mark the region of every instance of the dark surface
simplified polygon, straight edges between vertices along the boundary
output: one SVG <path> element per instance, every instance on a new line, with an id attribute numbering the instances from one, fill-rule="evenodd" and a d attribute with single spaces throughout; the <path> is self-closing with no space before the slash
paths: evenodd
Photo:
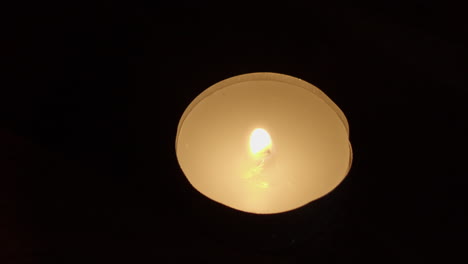
<path id="1" fill-rule="evenodd" d="M 8 40 L 3 61 L 7 65 L 5 82 L 0 93 L 0 209 L 0 263 L 89 263 L 95 260 L 104 263 L 230 262 L 237 263 L 318 263 L 371 261 L 375 263 L 424 263 L 435 258 L 450 263 L 461 258 L 467 244 L 466 233 L 466 146 L 462 140 L 466 135 L 465 101 L 467 96 L 467 46 L 463 41 L 468 32 L 461 7 L 437 6 L 423 1 L 415 4 L 310 4 L 310 9 L 290 7 L 276 10 L 231 9 L 168 9 L 159 4 L 137 8 L 117 5 L 70 7 L 58 6 L 39 12 L 31 7 L 17 15 L 4 36 Z M 192 99 L 212 84 L 235 75 L 258 71 L 278 72 L 301 78 L 319 87 L 342 109 L 349 121 L 354 154 L 353 167 L 344 182 L 332 193 L 300 209 L 279 215 L 254 215 L 233 210 L 209 200 L 192 188 L 179 169 L 174 150 L 175 136 L 179 118 Z"/>

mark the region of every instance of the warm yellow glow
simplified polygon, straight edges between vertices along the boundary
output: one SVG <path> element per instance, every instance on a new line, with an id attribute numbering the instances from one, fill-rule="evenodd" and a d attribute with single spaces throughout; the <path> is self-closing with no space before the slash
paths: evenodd
<path id="1" fill-rule="evenodd" d="M 268 132 L 264 129 L 260 128 L 255 128 L 252 132 L 250 136 L 250 151 L 254 158 L 256 165 L 247 171 L 248 172 L 244 175 L 244 179 L 248 179 L 252 184 L 252 185 L 262 189 L 265 189 L 269 187 L 269 183 L 266 181 L 264 173 L 265 165 L 265 159 L 271 154 L 272 142 L 271 138 Z"/>
<path id="2" fill-rule="evenodd" d="M 232 77 L 212 85 L 193 100 L 181 116 L 177 129 L 175 148 L 178 162 L 182 171 L 192 186 L 202 194 L 214 201 L 240 211 L 259 214 L 272 214 L 286 212 L 301 207 L 330 193 L 343 181 L 349 170 L 352 162 L 352 150 L 349 140 L 349 126 L 345 116 L 338 106 L 317 87 L 303 80 L 288 75 L 273 73 L 251 73 Z"/>
<path id="3" fill-rule="evenodd" d="M 250 136 L 250 150 L 252 154 L 256 157 L 261 158 L 268 156 L 270 154 L 272 146 L 272 141 L 270 136 L 268 132 L 264 129 L 260 128 L 255 128 L 257 129 L 254 129 Z"/>
<path id="4" fill-rule="evenodd" d="M 269 186 L 268 182 L 262 181 L 258 183 L 257 182 L 257 187 L 264 189 L 268 188 Z"/>
<path id="5" fill-rule="evenodd" d="M 255 176 L 261 175 L 261 174 L 264 169 L 264 162 L 265 161 L 261 160 L 258 165 L 250 169 L 244 176 L 244 178 L 249 179 Z"/>

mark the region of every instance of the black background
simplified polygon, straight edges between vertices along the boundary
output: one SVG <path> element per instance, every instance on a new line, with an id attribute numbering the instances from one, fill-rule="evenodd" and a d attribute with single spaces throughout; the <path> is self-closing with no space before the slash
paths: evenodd
<path id="1" fill-rule="evenodd" d="M 463 168 L 466 159 L 464 102 L 467 95 L 467 52 L 465 38 L 468 33 L 462 8 L 423 1 L 366 4 L 311 1 L 307 6 L 300 7 L 288 2 L 272 10 L 269 3 L 259 6 L 219 3 L 215 6 L 201 3 L 122 5 L 42 5 L 23 7 L 6 26 L 3 51 L 4 79 L 0 94 L 0 155 L 0 263 L 165 263 L 169 262 L 320 263 L 371 261 L 378 263 L 425 262 L 436 259 L 449 263 L 461 259 L 466 246 L 466 173 Z M 191 187 L 179 168 L 174 151 L 175 136 L 179 118 L 191 100 L 209 86 L 226 78 L 249 72 L 278 72 L 301 78 L 319 87 L 343 110 L 350 124 L 350 137 L 354 153 L 353 167 L 344 182 L 330 194 L 300 209 L 278 215 L 253 215 L 227 208 L 208 199 Z"/>

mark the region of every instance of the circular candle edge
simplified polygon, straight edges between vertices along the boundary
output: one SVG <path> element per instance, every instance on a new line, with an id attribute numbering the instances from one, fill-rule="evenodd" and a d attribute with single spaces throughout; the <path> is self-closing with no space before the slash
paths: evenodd
<path id="1" fill-rule="evenodd" d="M 291 211 L 299 208 L 315 200 L 322 198 L 331 192 L 345 179 L 351 168 L 353 157 L 353 153 L 351 144 L 349 141 L 349 124 L 343 112 L 326 94 L 313 84 L 296 77 L 284 74 L 269 72 L 254 72 L 239 75 L 228 78 L 211 85 L 192 100 L 183 113 L 178 124 L 175 143 L 176 157 L 178 152 L 178 141 L 180 132 L 185 120 L 196 106 L 207 97 L 224 88 L 231 85 L 251 81 L 274 81 L 281 82 L 298 87 L 302 88 L 316 95 L 319 99 L 323 101 L 337 114 L 343 125 L 348 136 L 349 148 L 349 163 L 348 168 L 343 178 L 343 180 L 338 183 L 326 193 L 316 199 L 287 210 L 271 212 L 258 210 L 257 212 L 243 210 L 224 203 L 214 199 L 206 195 L 196 188 L 193 188 L 209 199 L 239 211 L 255 214 L 276 214 Z M 187 178 L 192 185 L 193 185 L 188 178 Z"/>

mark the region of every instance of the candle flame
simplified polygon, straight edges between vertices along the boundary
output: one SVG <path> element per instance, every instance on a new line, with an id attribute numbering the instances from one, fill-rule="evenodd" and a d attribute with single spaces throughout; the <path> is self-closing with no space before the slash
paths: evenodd
<path id="1" fill-rule="evenodd" d="M 243 177 L 249 181 L 252 185 L 258 188 L 265 189 L 269 188 L 269 184 L 266 180 L 263 174 L 265 163 L 266 158 L 271 154 L 272 145 L 272 141 L 270 136 L 268 132 L 264 129 L 260 128 L 255 128 L 252 132 L 250 136 L 250 151 L 253 157 L 256 164 L 255 166 L 250 168 Z"/>
<path id="2" fill-rule="evenodd" d="M 272 145 L 272 141 L 270 136 L 268 132 L 264 129 L 260 128 L 255 128 L 252 132 L 250 136 L 250 150 L 254 157 L 259 158 L 263 158 L 269 155 L 271 151 Z"/>

